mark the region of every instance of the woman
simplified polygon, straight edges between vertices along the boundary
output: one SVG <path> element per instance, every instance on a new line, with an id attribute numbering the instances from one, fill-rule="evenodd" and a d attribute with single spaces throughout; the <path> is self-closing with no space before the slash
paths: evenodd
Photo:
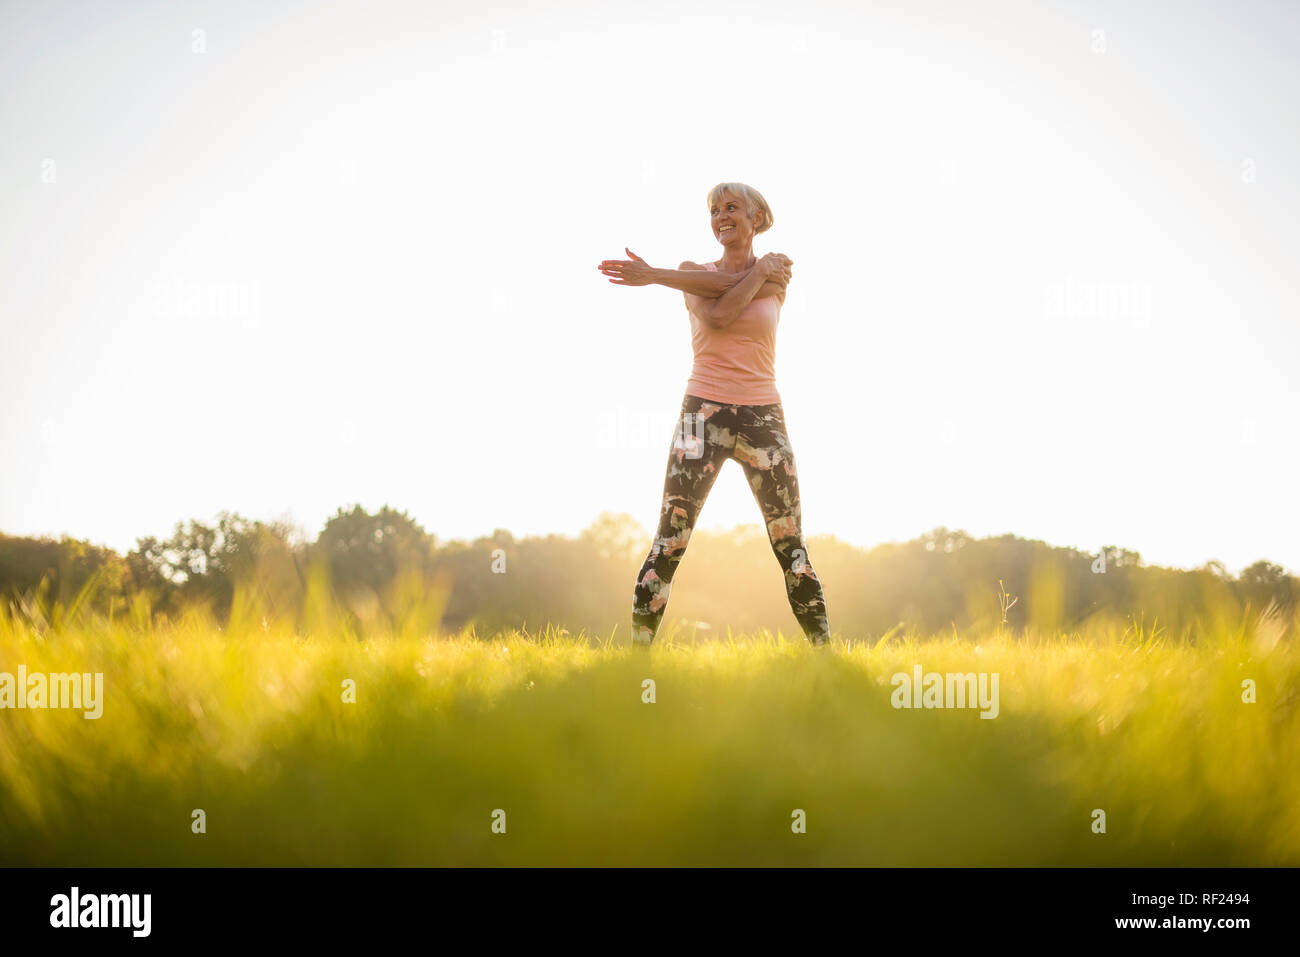
<path id="1" fill-rule="evenodd" d="M 758 191 L 742 183 L 721 183 L 708 193 L 712 232 L 724 249 L 721 260 L 701 266 L 687 260 L 676 270 L 656 269 L 627 249 L 632 260 L 604 261 L 597 267 L 617 285 L 645 285 L 656 283 L 683 291 L 691 322 L 694 361 L 668 462 L 659 522 L 653 544 L 637 578 L 633 600 L 633 642 L 648 648 L 662 620 L 674 577 L 706 498 L 723 464 L 729 457 L 739 462 L 762 511 L 771 546 L 784 572 L 789 603 L 802 629 L 813 645 L 826 645 L 829 635 L 822 587 L 809 559 L 803 537 L 797 475 L 775 380 L 774 340 L 793 261 L 779 253 L 753 257 L 752 240 L 774 223 L 770 206 Z"/>

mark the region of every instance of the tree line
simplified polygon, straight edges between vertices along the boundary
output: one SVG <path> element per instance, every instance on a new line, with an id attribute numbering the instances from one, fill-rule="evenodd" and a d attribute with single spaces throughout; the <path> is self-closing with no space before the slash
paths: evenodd
<path id="1" fill-rule="evenodd" d="M 627 635 L 634 579 L 652 538 L 630 515 L 603 513 L 576 537 L 554 535 L 517 539 L 502 528 L 472 541 L 440 540 L 403 511 L 384 506 L 373 514 L 356 506 L 338 509 L 313 541 L 298 541 L 288 523 L 259 521 L 222 511 L 215 522 L 179 521 L 168 538 L 142 537 L 127 555 L 74 538 L 0 537 L 0 607 L 51 625 L 70 614 L 131 615 L 150 624 L 201 609 L 221 624 L 249 614 L 293 622 L 303 632 L 322 625 L 321 602 L 328 604 L 330 627 L 361 637 L 413 620 L 426 630 L 473 628 L 484 636 L 515 628 L 542 629 L 548 625 L 594 636 Z M 829 536 L 811 536 L 807 546 L 825 590 L 832 631 L 861 640 L 900 629 L 925 634 L 1005 626 L 1049 634 L 1078 628 L 1097 615 L 1176 637 L 1195 637 L 1198 630 L 1252 611 L 1276 614 L 1290 633 L 1300 602 L 1300 580 L 1272 562 L 1260 560 L 1233 577 L 1216 561 L 1192 570 L 1146 566 L 1137 552 L 1110 546 L 1092 554 L 1008 535 L 980 539 L 939 527 L 910 541 L 862 549 Z M 697 529 L 676 578 L 664 626 L 699 635 L 768 630 L 800 635 L 785 598 L 783 576 L 762 529 L 755 525 L 718 532 Z"/>

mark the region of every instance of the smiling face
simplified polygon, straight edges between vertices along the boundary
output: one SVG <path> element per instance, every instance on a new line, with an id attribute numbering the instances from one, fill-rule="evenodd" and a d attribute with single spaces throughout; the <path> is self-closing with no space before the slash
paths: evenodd
<path id="1" fill-rule="evenodd" d="M 728 191 L 724 191 L 719 200 L 712 205 L 710 211 L 712 229 L 715 235 L 722 244 L 729 247 L 739 243 L 741 248 L 753 239 L 756 223 L 749 215 L 748 206 L 744 199 Z"/>

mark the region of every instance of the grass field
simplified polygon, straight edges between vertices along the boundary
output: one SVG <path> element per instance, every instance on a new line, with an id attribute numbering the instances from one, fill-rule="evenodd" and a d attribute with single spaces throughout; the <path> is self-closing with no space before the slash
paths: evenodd
<path id="1" fill-rule="evenodd" d="M 196 616 L 164 627 L 96 620 L 45 632 L 0 614 L 0 672 L 103 672 L 103 717 L 56 709 L 0 710 L 0 863 L 30 865 L 1300 865 L 1300 655 L 1277 620 L 1220 631 L 1215 641 L 1184 645 L 1112 625 L 1049 639 L 1016 633 L 843 641 L 826 650 L 770 634 L 687 644 L 658 643 L 650 652 L 564 635 L 379 637 L 361 641 L 325 634 L 304 638 L 273 624 L 221 631 Z M 972 709 L 893 708 L 891 675 L 924 671 L 998 673 L 1000 713 L 990 721 Z M 1242 702 L 1244 679 L 1255 681 L 1257 702 Z M 204 811 L 206 833 L 192 832 L 193 810 Z M 1106 833 L 1094 833 L 1094 809 L 1105 811 Z M 805 812 L 806 833 L 792 830 L 796 808 Z M 647 677 L 654 680 L 655 702 L 642 701 Z M 504 811 L 505 833 L 492 831 L 496 810 Z M 348 679 L 355 683 L 355 704 L 343 701 Z"/>

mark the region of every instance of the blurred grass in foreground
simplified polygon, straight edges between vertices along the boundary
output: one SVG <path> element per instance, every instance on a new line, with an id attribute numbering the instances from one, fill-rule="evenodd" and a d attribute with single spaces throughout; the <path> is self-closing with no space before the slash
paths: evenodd
<path id="1" fill-rule="evenodd" d="M 1098 622 L 1082 633 L 1045 637 L 1029 632 L 842 640 L 827 653 L 771 633 L 683 646 L 659 640 L 651 652 L 555 632 L 486 639 L 411 628 L 365 641 L 239 616 L 222 630 L 198 613 L 155 627 L 140 608 L 124 619 L 87 618 L 49 630 L 0 611 L 0 672 L 104 672 L 105 704 L 98 721 L 71 710 L 0 710 L 0 864 L 15 865 L 1300 865 L 1300 664 L 1293 622 L 1257 614 L 1194 645 Z M 895 710 L 889 678 L 917 664 L 927 671 L 999 673 L 1000 716 L 982 721 L 977 710 Z M 206 811 L 206 834 L 190 833 L 194 808 Z M 1090 830 L 1095 807 L 1106 811 L 1107 834 Z M 807 813 L 807 834 L 790 831 L 795 808 Z M 643 679 L 657 682 L 657 703 L 642 703 Z M 506 811 L 507 833 L 491 833 L 493 810 Z M 1241 702 L 1245 678 L 1256 681 L 1258 702 Z M 356 704 L 341 700 L 344 679 L 356 682 Z"/>

